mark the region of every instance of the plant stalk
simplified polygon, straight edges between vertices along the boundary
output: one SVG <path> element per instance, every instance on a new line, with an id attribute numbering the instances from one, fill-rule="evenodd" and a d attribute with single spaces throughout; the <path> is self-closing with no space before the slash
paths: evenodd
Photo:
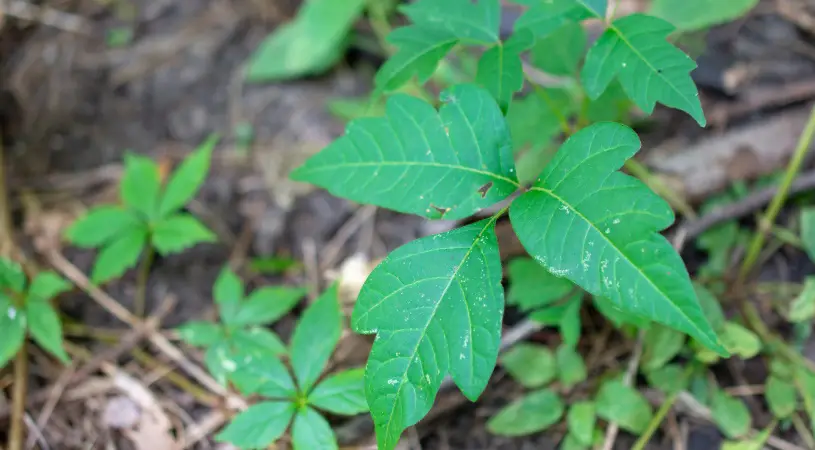
<path id="1" fill-rule="evenodd" d="M 788 165 L 783 179 L 780 186 L 766 212 L 760 220 L 758 227 L 751 241 L 741 267 L 738 279 L 739 283 L 743 282 L 749 274 L 759 257 L 768 233 L 772 228 L 778 215 L 788 196 L 790 187 L 798 174 L 815 135 L 815 105 L 813 107 L 805 128 L 801 134 L 793 156 Z"/>
<path id="2" fill-rule="evenodd" d="M 667 397 L 648 425 L 646 430 L 636 442 L 632 448 L 632 450 L 643 450 L 670 410 L 677 399 L 679 393 L 674 393 Z"/>
<path id="3" fill-rule="evenodd" d="M 12 405 L 11 424 L 9 433 L 8 446 L 8 450 L 23 450 L 25 441 L 24 422 L 27 387 L 28 371 L 28 355 L 24 344 L 18 351 L 14 363 L 14 378 L 12 398 Z"/>
<path id="4" fill-rule="evenodd" d="M 152 246 L 148 244 L 145 256 L 142 262 L 138 276 L 137 285 L 137 289 L 134 301 L 134 315 L 140 318 L 144 318 L 146 311 L 146 290 L 151 267 L 155 252 Z"/>

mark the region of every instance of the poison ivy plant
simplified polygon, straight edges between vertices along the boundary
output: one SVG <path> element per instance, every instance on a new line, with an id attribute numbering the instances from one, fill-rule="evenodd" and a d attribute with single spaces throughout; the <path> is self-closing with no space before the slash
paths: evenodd
<path id="1" fill-rule="evenodd" d="M 227 376 L 242 393 L 248 395 L 257 394 L 263 399 L 239 414 L 216 438 L 220 442 L 228 442 L 240 448 L 268 448 L 289 429 L 293 448 L 297 450 L 338 450 L 337 440 L 330 425 L 320 411 L 341 415 L 354 415 L 368 410 L 363 390 L 363 369 L 349 369 L 320 378 L 339 340 L 342 329 L 342 320 L 336 284 L 324 292 L 302 315 L 296 326 L 289 347 L 282 352 L 288 355 L 294 378 L 276 355 L 253 354 L 245 349 L 239 349 L 240 358 L 234 359 Z M 242 317 L 243 311 L 252 311 L 259 315 L 275 316 L 265 308 L 256 309 L 249 306 L 251 300 L 231 308 L 235 317 Z M 271 301 L 267 307 L 287 301 Z"/>
<path id="2" fill-rule="evenodd" d="M 586 124 L 598 118 L 624 121 L 630 100 L 648 114 L 659 103 L 683 110 L 703 125 L 705 120 L 691 73 L 696 63 L 666 39 L 674 27 L 661 19 L 641 14 L 607 20 L 607 0 L 524 1 L 529 7 L 505 39 L 500 36 L 501 6 L 499 0 L 419 0 L 399 8 L 411 22 L 393 31 L 387 40 L 397 48 L 375 76 L 375 99 L 416 79 L 420 87 L 436 74 L 442 60 L 457 46 L 483 48 L 472 82 L 457 82 L 442 90 L 438 109 L 430 101 L 398 92 L 387 97 L 382 116 L 357 118 L 347 125 L 346 133 L 291 173 L 293 179 L 314 184 L 340 197 L 430 219 L 460 220 L 488 210 L 497 212 L 456 229 L 410 242 L 392 252 L 371 272 L 358 297 L 350 325 L 356 332 L 377 335 L 365 370 L 365 390 L 381 450 L 394 449 L 403 430 L 419 421 L 429 410 L 444 377 L 449 375 L 466 396 L 474 401 L 485 388 L 497 361 L 504 304 L 501 263 L 494 226 L 507 212 L 514 231 L 533 260 L 512 261 L 509 269 L 510 287 L 507 303 L 528 312 L 533 319 L 561 328 L 563 343 L 554 358 L 570 370 L 558 375 L 567 386 L 585 378 L 585 366 L 575 349 L 580 335 L 580 309 L 587 291 L 598 310 L 621 326 L 647 328 L 658 325 L 689 335 L 693 342 L 715 355 L 728 353 L 707 318 L 683 262 L 660 232 L 675 221 L 671 207 L 641 182 L 619 170 L 641 147 L 636 133 L 625 125 L 608 122 Z M 491 420 L 492 428 L 512 435 L 559 421 L 564 409 L 556 395 L 545 389 L 524 397 Z M 568 79 L 561 88 L 542 88 L 525 76 L 521 56 L 530 49 L 537 68 Z M 606 390 L 597 407 L 597 415 L 636 428 L 630 418 L 615 412 L 616 392 Z M 606 28 L 584 57 L 581 20 L 602 18 Z M 628 387 L 628 409 L 619 413 L 650 417 L 651 408 Z M 650 350 L 648 374 L 664 367 L 670 358 Z M 563 35 L 577 40 L 547 55 L 546 44 Z M 542 386 L 552 377 L 548 372 L 522 379 L 528 386 Z M 543 416 L 518 419 L 534 405 L 550 408 Z M 684 336 L 663 331 L 672 353 Z M 524 366 L 510 352 L 507 369 L 513 372 Z M 532 92 L 516 102 L 515 93 L 532 83 Z M 531 276 L 546 282 L 544 290 L 523 279 Z M 524 174 L 516 167 L 515 157 L 523 160 Z M 558 134 L 567 137 L 558 150 Z"/>
<path id="3" fill-rule="evenodd" d="M 12 261 L 0 257 L 0 367 L 5 366 L 24 345 L 26 337 L 30 336 L 38 345 L 64 363 L 69 363 L 69 358 L 63 347 L 62 325 L 58 313 L 50 301 L 56 296 L 69 290 L 72 286 L 53 272 L 41 272 L 29 281 L 20 266 Z"/>
<path id="4" fill-rule="evenodd" d="M 157 164 L 148 158 L 134 154 L 125 155 L 124 171 L 119 190 L 122 205 L 106 205 L 95 207 L 73 224 L 67 231 L 66 238 L 78 247 L 99 249 L 92 271 L 91 278 L 95 283 L 103 283 L 119 276 L 136 264 L 146 247 L 152 252 L 153 248 L 163 255 L 180 252 L 199 243 L 216 241 L 215 235 L 191 214 L 181 211 L 196 194 L 203 183 L 209 169 L 211 154 L 218 141 L 217 136 L 212 136 L 183 161 L 171 176 L 164 182 Z"/>
<path id="5" fill-rule="evenodd" d="M 182 325 L 178 330 L 180 338 L 190 345 L 205 348 L 205 362 L 210 373 L 222 384 L 226 383 L 228 375 L 233 372 L 244 358 L 275 358 L 288 354 L 286 347 L 275 333 L 264 325 L 274 322 L 285 315 L 302 299 L 306 292 L 304 288 L 282 287 L 262 287 L 245 296 L 243 281 L 231 270 L 224 267 L 213 285 L 213 296 L 219 310 L 220 322 L 194 321 Z"/>

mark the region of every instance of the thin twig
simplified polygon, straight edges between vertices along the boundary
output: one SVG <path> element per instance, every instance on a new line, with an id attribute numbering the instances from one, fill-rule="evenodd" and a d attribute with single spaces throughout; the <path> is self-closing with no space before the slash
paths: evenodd
<path id="1" fill-rule="evenodd" d="M 633 353 L 629 361 L 627 369 L 622 382 L 627 386 L 631 385 L 638 368 L 642 355 L 645 332 L 640 329 L 636 342 Z M 611 422 L 607 428 L 604 441 L 603 450 L 611 450 L 619 432 L 619 424 L 616 422 Z"/>
<path id="2" fill-rule="evenodd" d="M 134 312 L 136 316 L 140 318 L 144 317 L 146 309 L 146 294 L 148 281 L 153 258 L 154 260 L 155 251 L 152 245 L 148 245 L 145 256 L 142 261 L 142 264 L 139 270 L 136 288 L 136 293 L 134 301 Z"/>
<path id="3" fill-rule="evenodd" d="M 23 450 L 24 446 L 24 429 L 25 407 L 27 389 L 28 373 L 28 356 L 25 345 L 18 350 L 14 364 L 14 381 L 12 399 L 12 407 L 11 428 L 9 432 L 8 450 Z"/>
<path id="4" fill-rule="evenodd" d="M 779 190 L 779 186 L 772 186 L 755 192 L 736 202 L 718 207 L 696 220 L 689 220 L 680 225 L 674 235 L 675 239 L 681 236 L 681 240 L 686 241 L 692 240 L 709 229 L 721 223 L 746 216 L 767 205 Z M 790 185 L 788 195 L 792 195 L 815 189 L 815 171 L 810 171 L 802 174 Z"/>
<path id="5" fill-rule="evenodd" d="M 9 1 L 0 1 L 0 5 L 3 9 L 2 12 L 10 16 L 29 21 L 38 22 L 65 31 L 83 34 L 88 34 L 91 27 L 86 19 L 77 15 L 63 12 L 47 6 L 38 6 L 22 0 L 13 0 Z"/>
<path id="6" fill-rule="evenodd" d="M 57 251 L 52 250 L 45 254 L 51 265 L 59 271 L 76 285 L 88 293 L 90 297 L 114 316 L 136 329 L 145 328 L 146 324 L 140 321 L 106 293 L 92 284 L 88 278 L 75 266 Z M 229 408 L 238 409 L 245 409 L 248 404 L 240 397 L 232 394 L 202 369 L 187 358 L 182 351 L 175 346 L 165 337 L 152 329 L 148 334 L 147 338 L 154 346 L 177 364 L 188 374 L 199 382 L 203 386 L 212 392 L 224 398 Z"/>

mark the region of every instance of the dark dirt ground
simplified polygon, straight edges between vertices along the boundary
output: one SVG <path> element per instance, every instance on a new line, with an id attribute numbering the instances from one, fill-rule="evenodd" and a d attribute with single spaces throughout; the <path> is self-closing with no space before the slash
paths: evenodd
<path id="1" fill-rule="evenodd" d="M 240 67 L 264 36 L 293 14 L 297 1 L 55 0 L 47 5 L 83 18 L 80 34 L 4 17 L 0 31 L 0 113 L 18 242 L 33 255 L 31 229 L 24 231 L 24 221 L 31 222 L 31 211 L 23 210 L 22 193 L 33 192 L 56 225 L 65 224 L 84 205 L 113 198 L 123 152 L 129 149 L 161 159 L 177 160 L 214 131 L 225 137 L 217 152 L 210 177 L 193 208 L 222 239 L 220 244 L 199 246 L 180 255 L 156 261 L 149 280 L 148 298 L 151 311 L 170 293 L 178 302 L 162 323 L 165 329 L 211 313 L 211 282 L 226 260 L 240 261 L 255 255 L 290 255 L 304 262 L 307 270 L 274 278 L 253 275 L 253 282 L 326 283 L 326 275 L 358 251 L 373 261 L 405 242 L 450 226 L 382 211 L 373 213 L 286 179 L 287 172 L 341 133 L 344 125 L 325 110 L 329 98 L 365 93 L 377 59 L 358 51 L 327 75 L 298 81 L 261 85 L 242 85 Z M 644 138 L 646 150 L 671 141 L 685 143 L 725 135 L 730 127 L 758 123 L 780 112 L 801 107 L 815 98 L 815 31 L 803 17 L 807 1 L 789 2 L 804 8 L 792 15 L 779 12 L 776 2 L 764 1 L 749 18 L 717 28 L 706 37 L 708 44 L 695 75 L 703 91 L 705 107 L 722 115 L 717 128 L 701 131 L 680 114 L 659 109 Z M 559 431 L 518 439 L 493 437 L 483 428 L 488 416 L 522 391 L 506 380 L 495 382 L 476 405 L 459 401 L 456 393 L 439 396 L 453 407 L 407 434 L 408 448 L 441 449 L 554 449 Z M 62 443 L 56 448 L 103 448 L 107 441 L 119 448 L 132 448 L 131 442 L 103 425 L 101 416 L 110 394 L 102 391 L 59 403 L 43 432 L 47 441 Z M 210 410 L 163 379 L 153 385 L 158 396 L 182 428 L 201 420 Z M 127 328 L 79 292 L 62 299 L 62 312 L 78 322 L 104 330 Z M 766 264 L 762 279 L 799 281 L 814 268 L 801 254 L 779 254 Z M 691 421 L 687 449 L 716 449 L 721 438 L 713 426 Z M 54 365 L 38 354 L 42 366 L 32 372 L 31 393 L 46 389 L 59 375 Z M 132 307 L 135 274 L 129 275 L 105 289 L 126 307 Z M 112 50 L 105 44 L 106 31 L 124 25 L 135 31 L 132 44 Z M 343 365 L 362 364 L 367 350 L 365 338 L 348 338 Z M 248 153 L 236 148 L 235 128 L 244 121 L 253 125 L 256 139 Z M 150 373 L 124 353 L 114 363 L 141 378 Z M 71 262 L 88 271 L 92 254 L 65 249 Z M 749 93 L 770 87 L 778 95 L 757 105 Z M 76 337 L 75 341 L 98 353 L 111 345 Z M 649 449 L 671 448 L 670 439 L 657 438 Z M 624 351 L 608 364 L 625 365 Z M 622 436 L 617 448 L 628 448 L 632 441 Z M 359 223 L 346 240 L 343 232 L 354 222 Z M 810 86 L 789 94 L 785 86 Z M 292 319 L 278 330 L 285 336 Z M 780 166 L 756 169 L 769 174 Z M 211 448 L 212 442 L 202 441 L 199 448 Z M 547 340 L 546 331 L 532 337 Z M 0 387 L 7 385 L 9 377 L 1 377 Z M 0 430 L 7 425 L 0 413 Z M 39 405 L 30 412 L 39 415 Z"/>

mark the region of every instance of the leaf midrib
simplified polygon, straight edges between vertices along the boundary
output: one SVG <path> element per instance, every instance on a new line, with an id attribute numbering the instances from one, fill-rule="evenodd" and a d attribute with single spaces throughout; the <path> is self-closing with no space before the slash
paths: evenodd
<path id="1" fill-rule="evenodd" d="M 629 258 L 627 254 L 618 247 L 615 242 L 609 239 L 606 234 L 596 227 L 594 223 L 581 213 L 579 209 L 575 208 L 573 204 L 550 190 L 539 186 L 534 186 L 529 190 L 545 193 L 564 204 L 570 207 L 572 211 L 598 233 L 618 254 L 622 255 L 625 260 L 657 291 L 666 299 L 671 299 L 661 288 L 654 283 L 653 280 L 640 270 L 638 266 Z M 707 336 L 682 310 L 669 302 L 683 319 L 695 329 L 699 332 L 701 336 Z"/>
<path id="2" fill-rule="evenodd" d="M 447 292 L 452 285 L 462 267 L 473 251 L 480 243 L 480 239 L 486 231 L 494 224 L 498 217 L 497 215 L 490 218 L 482 229 L 473 240 L 473 243 L 462 258 L 455 270 L 451 275 L 447 284 L 439 296 L 439 300 L 434 307 L 426 324 L 422 330 L 421 338 L 417 340 L 416 344 L 410 355 L 409 360 L 411 363 L 416 356 L 419 347 L 426 336 L 427 330 L 429 326 L 432 322 L 439 307 L 442 303 Z M 396 409 L 395 407 L 400 395 L 402 387 L 407 383 L 407 376 L 408 370 L 405 370 L 401 378 L 401 382 L 394 396 L 395 400 L 389 416 L 386 431 L 386 436 L 390 436 L 390 428 L 393 421 L 393 415 Z M 411 367 L 409 362 L 408 367 Z"/>
<path id="3" fill-rule="evenodd" d="M 398 166 L 408 166 L 433 167 L 451 169 L 464 171 L 491 177 L 498 181 L 502 181 L 510 184 L 520 189 L 520 184 L 516 181 L 498 174 L 465 166 L 432 162 L 408 161 L 375 161 L 373 162 L 364 162 L 344 163 L 329 165 L 313 168 L 304 167 L 302 172 L 317 172 L 331 170 L 336 170 L 337 168 L 352 167 L 359 167 Z"/>

